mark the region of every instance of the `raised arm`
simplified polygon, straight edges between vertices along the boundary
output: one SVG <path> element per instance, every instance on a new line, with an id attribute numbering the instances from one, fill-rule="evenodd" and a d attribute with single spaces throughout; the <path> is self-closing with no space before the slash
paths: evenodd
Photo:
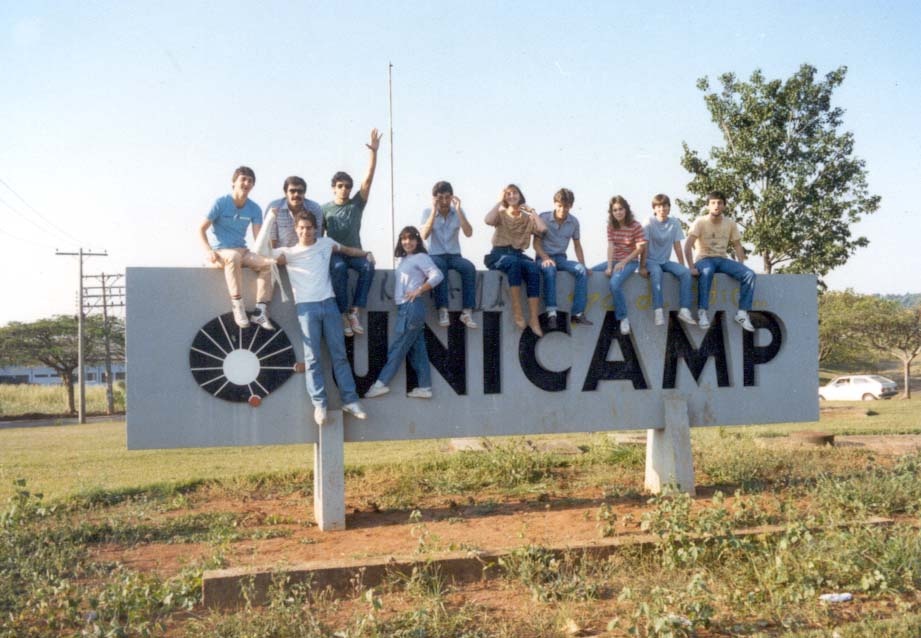
<path id="1" fill-rule="evenodd" d="M 363 200 L 367 202 L 376 168 L 377 156 L 377 152 L 380 144 L 381 136 L 376 128 L 371 130 L 370 143 L 365 144 L 370 151 L 370 156 L 368 169 L 360 188 L 360 195 Z"/>
<path id="2" fill-rule="evenodd" d="M 473 229 L 462 209 L 461 201 L 456 195 L 452 199 L 452 203 L 455 207 L 458 217 L 461 229 L 461 230 L 467 238 L 472 237 Z"/>
<path id="3" fill-rule="evenodd" d="M 500 221 L 499 215 L 501 210 L 502 204 L 503 203 L 499 202 L 488 212 L 484 220 L 486 224 L 494 227 L 499 225 Z"/>
<path id="4" fill-rule="evenodd" d="M 422 239 L 428 239 L 432 231 L 435 220 L 435 216 L 437 215 L 436 208 L 436 201 L 433 195 L 432 202 L 432 206 L 428 214 L 425 218 L 422 225 L 419 230 Z"/>

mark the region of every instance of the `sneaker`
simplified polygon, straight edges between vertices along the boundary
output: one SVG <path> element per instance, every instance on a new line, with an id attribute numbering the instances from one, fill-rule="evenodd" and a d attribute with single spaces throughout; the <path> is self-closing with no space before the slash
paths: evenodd
<path id="1" fill-rule="evenodd" d="M 440 308 L 438 311 L 438 324 L 442 327 L 446 327 L 450 325 L 450 320 L 447 308 Z"/>
<path id="2" fill-rule="evenodd" d="M 360 322 L 357 310 L 348 314 L 348 319 L 352 332 L 357 335 L 362 335 L 365 331 L 363 327 Z"/>
<path id="3" fill-rule="evenodd" d="M 416 387 L 408 393 L 407 392 L 407 397 L 411 398 L 426 399 L 432 399 L 432 392 L 431 388 Z"/>
<path id="4" fill-rule="evenodd" d="M 571 316 L 571 325 L 577 325 L 590 326 L 594 324 L 584 316 L 584 313 L 580 313 Z"/>
<path id="5" fill-rule="evenodd" d="M 342 407 L 342 411 L 351 415 L 358 419 L 363 420 L 367 419 L 367 415 L 360 403 L 356 401 L 351 403 L 345 404 Z"/>
<path id="6" fill-rule="evenodd" d="M 681 308 L 678 314 L 678 318 L 683 322 L 690 325 L 696 325 L 697 322 L 694 320 L 692 314 L 688 308 Z"/>
<path id="7" fill-rule="evenodd" d="M 755 332 L 755 328 L 751 322 L 747 311 L 743 310 L 739 310 L 735 315 L 734 320 L 746 331 L 751 332 Z"/>
<path id="8" fill-rule="evenodd" d="M 474 320 L 472 316 L 472 310 L 466 309 L 462 311 L 460 316 L 460 320 L 466 327 L 470 329 L 474 329 L 478 328 L 478 324 Z"/>
<path id="9" fill-rule="evenodd" d="M 698 324 L 701 328 L 706 329 L 710 327 L 710 322 L 706 309 L 698 309 Z"/>
<path id="10" fill-rule="evenodd" d="M 548 312 L 547 323 L 547 327 L 550 331 L 558 329 L 558 320 L 556 311 Z"/>
<path id="11" fill-rule="evenodd" d="M 372 398 L 384 395 L 390 391 L 389 387 L 384 384 L 378 380 L 371 386 L 365 394 L 365 398 Z"/>
<path id="12" fill-rule="evenodd" d="M 260 308 L 257 304 L 256 311 L 252 318 L 252 322 L 256 324 L 265 330 L 274 331 L 275 329 L 269 318 L 267 310 L 265 307 Z"/>
<path id="13" fill-rule="evenodd" d="M 321 426 L 326 424 L 327 414 L 327 408 L 324 406 L 315 406 L 314 415 L 314 419 L 317 425 Z"/>
<path id="14" fill-rule="evenodd" d="M 625 318 L 620 321 L 620 332 L 622 335 L 626 335 L 630 334 L 631 329 L 630 324 L 628 318 Z"/>
<path id="15" fill-rule="evenodd" d="M 344 314 L 342 316 L 343 332 L 345 337 L 353 337 L 354 335 L 350 321 L 348 315 Z"/>
<path id="16" fill-rule="evenodd" d="M 246 313 L 244 304 L 242 299 L 235 299 L 231 301 L 233 316 L 236 324 L 241 328 L 245 328 L 249 327 L 250 323 L 249 319 Z"/>
<path id="17" fill-rule="evenodd" d="M 665 322 L 664 317 L 664 313 L 662 308 L 656 308 L 654 311 L 654 321 L 655 325 L 659 326 L 664 325 Z"/>

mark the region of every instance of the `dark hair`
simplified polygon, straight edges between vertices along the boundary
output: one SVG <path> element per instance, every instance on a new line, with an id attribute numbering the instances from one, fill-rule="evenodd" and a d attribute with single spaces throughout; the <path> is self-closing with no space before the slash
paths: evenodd
<path id="1" fill-rule="evenodd" d="M 514 189 L 518 192 L 520 201 L 519 200 L 519 205 L 525 205 L 526 201 L 524 194 L 518 186 L 514 184 L 508 184 L 503 191 L 503 204 L 507 206 L 508 205 L 505 199 L 505 192 L 511 189 Z"/>
<path id="2" fill-rule="evenodd" d="M 399 233 L 394 253 L 394 257 L 401 258 L 408 255 L 402 246 L 402 239 L 407 235 L 416 239 L 416 249 L 414 254 L 423 253 L 428 253 L 425 247 L 419 231 L 415 226 L 406 226 Z"/>
<path id="3" fill-rule="evenodd" d="M 292 185 L 299 186 L 305 189 L 306 192 L 307 185 L 304 179 L 298 176 L 290 176 L 285 179 L 283 187 L 283 192 L 287 193 L 288 187 Z"/>
<path id="4" fill-rule="evenodd" d="M 352 177 L 347 173 L 343 171 L 337 171 L 333 176 L 330 185 L 334 187 L 337 182 L 343 182 L 349 185 L 350 190 L 354 184 Z"/>
<path id="5" fill-rule="evenodd" d="M 256 179 L 255 174 L 253 170 L 249 167 L 245 166 L 239 166 L 234 172 L 232 178 L 232 183 L 235 182 L 238 177 L 242 175 L 251 178 L 255 185 Z"/>
<path id="6" fill-rule="evenodd" d="M 719 200 L 726 204 L 726 198 L 723 192 L 715 190 L 709 192 L 707 196 L 707 200 Z"/>
<path id="7" fill-rule="evenodd" d="M 313 212 L 305 210 L 297 214 L 295 218 L 295 227 L 299 221 L 303 221 L 307 222 L 317 229 L 317 220 L 315 215 Z"/>
<path id="8" fill-rule="evenodd" d="M 561 204 L 566 207 L 572 207 L 575 199 L 572 191 L 566 188 L 562 188 L 556 192 L 552 200 Z"/>
<path id="9" fill-rule="evenodd" d="M 661 193 L 656 195 L 652 199 L 652 206 L 654 207 L 658 205 L 663 205 L 671 206 L 670 198 L 666 195 Z"/>
<path id="10" fill-rule="evenodd" d="M 628 227 L 633 224 L 634 218 L 629 204 L 621 195 L 616 195 L 610 199 L 608 210 L 608 222 L 611 227 L 615 229 L 624 228 Z M 626 209 L 626 214 L 622 226 L 614 217 L 612 212 L 615 204 L 619 204 Z"/>
<path id="11" fill-rule="evenodd" d="M 432 195 L 435 196 L 445 193 L 453 195 L 454 194 L 452 186 L 449 182 L 445 181 L 438 181 L 433 187 L 432 191 Z"/>

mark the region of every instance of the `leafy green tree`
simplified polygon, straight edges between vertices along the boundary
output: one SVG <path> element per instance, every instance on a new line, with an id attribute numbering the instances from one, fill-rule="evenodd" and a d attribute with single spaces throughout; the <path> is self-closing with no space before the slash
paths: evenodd
<path id="1" fill-rule="evenodd" d="M 710 190 L 721 190 L 728 196 L 727 213 L 738 222 L 745 243 L 762 257 L 764 272 L 816 273 L 820 278 L 844 263 L 855 250 L 868 244 L 865 237 L 852 237 L 851 226 L 863 216 L 874 213 L 879 207 L 880 197 L 868 194 L 865 162 L 854 156 L 854 134 L 841 130 L 843 109 L 832 106 L 832 93 L 845 79 L 847 68 L 842 66 L 817 81 L 817 69 L 805 64 L 787 80 L 768 80 L 757 69 L 747 82 L 738 80 L 732 72 L 720 75 L 721 92 L 711 92 L 708 78 L 698 80 L 697 87 L 706 94 L 704 99 L 712 119 L 722 133 L 724 145 L 711 148 L 709 161 L 683 143 L 682 166 L 693 175 L 686 189 L 697 197 L 689 201 L 678 200 L 682 213 L 697 218 Z"/>
<path id="2" fill-rule="evenodd" d="M 827 291 L 819 295 L 818 305 L 819 339 L 819 362 L 840 364 L 879 359 L 878 352 L 868 347 L 865 341 L 859 338 L 858 326 L 860 318 L 855 309 L 864 296 L 850 290 L 842 291 Z"/>
<path id="3" fill-rule="evenodd" d="M 856 337 L 869 347 L 896 357 L 903 364 L 904 398 L 910 398 L 911 394 L 910 377 L 912 361 L 921 353 L 921 307 L 905 308 L 898 302 L 870 295 L 862 295 L 854 306 L 854 316 L 858 319 L 854 322 L 853 329 Z"/>
<path id="4" fill-rule="evenodd" d="M 12 322 L 0 328 L 0 365 L 45 365 L 57 371 L 67 392 L 69 413 L 76 413 L 74 385 L 78 361 L 78 326 L 76 316 L 58 315 L 51 318 L 41 319 L 30 323 Z M 102 316 L 85 317 L 84 330 L 84 358 L 87 364 L 101 362 L 104 357 L 104 333 Z M 110 338 L 114 358 L 124 358 L 124 324 L 119 320 L 110 318 Z"/>

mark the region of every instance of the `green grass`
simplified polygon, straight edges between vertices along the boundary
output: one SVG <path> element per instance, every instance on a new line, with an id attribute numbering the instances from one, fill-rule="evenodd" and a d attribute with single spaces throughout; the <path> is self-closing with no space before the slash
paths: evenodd
<path id="1" fill-rule="evenodd" d="M 29 414 L 40 414 L 63 415 L 68 414 L 66 388 L 61 385 L 16 385 L 0 384 L 0 418 Z M 86 386 L 87 412 L 98 413 L 106 413 L 106 390 L 104 386 Z M 115 410 L 122 413 L 125 409 L 125 399 L 124 384 L 118 381 L 113 389 Z M 75 387 L 75 400 L 79 402 L 78 391 Z"/>

